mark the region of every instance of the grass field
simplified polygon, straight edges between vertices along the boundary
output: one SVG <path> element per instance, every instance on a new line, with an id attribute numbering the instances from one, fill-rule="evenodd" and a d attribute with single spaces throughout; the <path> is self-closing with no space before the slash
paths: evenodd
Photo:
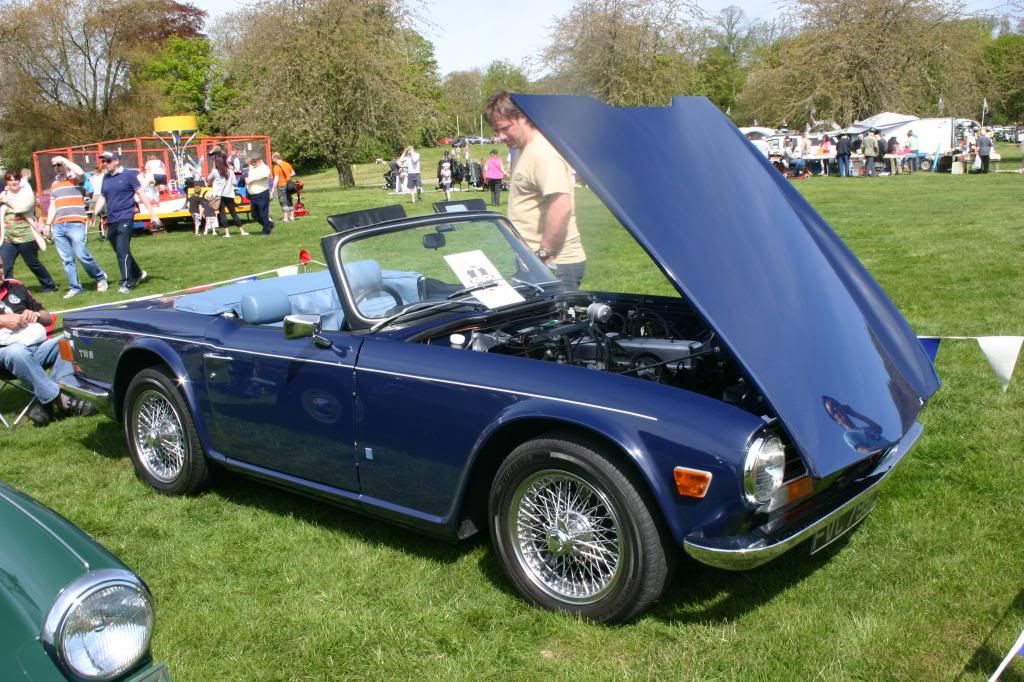
<path id="1" fill-rule="evenodd" d="M 974 341 L 946 341 L 936 361 L 944 385 L 923 414 L 924 437 L 888 486 L 872 516 L 837 549 L 812 557 L 799 550 L 753 572 L 733 575 L 685 562 L 666 598 L 651 612 L 628 626 L 600 626 L 530 608 L 513 594 L 483 539 L 455 547 L 240 478 L 227 477 L 200 498 L 176 499 L 160 497 L 135 480 L 119 425 L 105 418 L 71 419 L 43 429 L 24 427 L 1 434 L 0 479 L 34 495 L 94 535 L 147 580 L 157 600 L 158 624 L 152 650 L 178 680 L 495 679 L 984 680 L 1024 627 L 1024 563 L 1019 543 L 1024 512 L 1024 376 L 1018 376 L 1005 395 Z M 922 335 L 1024 335 L 1024 222 L 1021 218 L 1024 175 L 1005 173 L 966 177 L 932 174 L 872 179 L 812 178 L 796 185 L 852 248 Z M 279 227 L 271 238 L 194 238 L 190 230 L 134 240 L 133 251 L 151 276 L 138 294 L 167 291 L 294 263 L 300 247 L 318 255 L 326 214 L 399 201 L 373 185 L 339 192 L 333 171 L 305 178 L 309 217 Z M 670 291 L 655 269 L 587 189 L 577 192 L 578 214 L 589 257 L 585 288 Z M 374 164 L 357 169 L 359 182 L 375 185 L 384 169 Z M 116 272 L 110 245 L 91 243 L 107 272 Z M 78 305 L 119 300 L 112 291 L 74 299 Z M 59 283 L 64 277 L 51 249 L 43 258 Z M 1002 168 L 1016 168 L 1021 158 L 1006 148 Z M 1002 679 L 1024 680 L 1024 659 Z M 40 297 L 52 311 L 63 308 L 58 294 Z M 437 150 L 426 151 L 424 169 L 434 167 Z M 39 287 L 21 264 L 15 273 Z M 681 222 L 682 230 L 710 229 Z M 436 192 L 416 212 L 427 212 Z"/>

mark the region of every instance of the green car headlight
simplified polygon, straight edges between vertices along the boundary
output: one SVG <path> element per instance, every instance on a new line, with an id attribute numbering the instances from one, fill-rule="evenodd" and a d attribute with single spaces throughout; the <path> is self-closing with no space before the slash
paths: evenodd
<path id="1" fill-rule="evenodd" d="M 108 680 L 133 668 L 147 654 L 154 623 L 154 611 L 149 591 L 138 577 L 127 571 L 116 569 L 104 569 L 82 575 L 62 591 L 48 613 L 42 634 L 44 646 L 66 672 L 85 680 Z"/>
<path id="2" fill-rule="evenodd" d="M 768 435 L 762 435 L 754 438 L 748 448 L 744 465 L 744 490 L 746 501 L 753 506 L 759 506 L 770 501 L 773 495 L 782 486 L 785 464 L 785 454 L 784 445 L 779 437 Z"/>

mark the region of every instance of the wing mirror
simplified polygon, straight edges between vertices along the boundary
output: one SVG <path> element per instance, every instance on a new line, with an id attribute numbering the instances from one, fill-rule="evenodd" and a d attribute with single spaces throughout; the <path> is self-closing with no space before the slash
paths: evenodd
<path id="1" fill-rule="evenodd" d="M 321 348 L 331 348 L 334 344 L 321 334 L 322 330 L 321 316 L 313 314 L 289 314 L 284 319 L 284 335 L 286 339 L 312 338 L 315 345 Z"/>

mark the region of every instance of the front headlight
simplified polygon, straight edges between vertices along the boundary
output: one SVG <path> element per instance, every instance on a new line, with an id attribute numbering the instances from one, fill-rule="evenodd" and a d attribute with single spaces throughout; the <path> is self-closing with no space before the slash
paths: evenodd
<path id="1" fill-rule="evenodd" d="M 107 680 L 128 671 L 138 663 L 148 651 L 154 622 L 154 610 L 148 590 L 138 577 L 128 571 L 117 569 L 102 569 L 82 576 L 65 588 L 48 613 L 42 634 L 44 646 L 66 672 L 86 680 Z"/>
<path id="2" fill-rule="evenodd" d="M 769 501 L 782 484 L 785 464 L 785 453 L 783 444 L 780 438 L 770 435 L 762 435 L 754 438 L 748 448 L 744 466 L 744 491 L 747 502 L 754 506 L 759 506 Z"/>

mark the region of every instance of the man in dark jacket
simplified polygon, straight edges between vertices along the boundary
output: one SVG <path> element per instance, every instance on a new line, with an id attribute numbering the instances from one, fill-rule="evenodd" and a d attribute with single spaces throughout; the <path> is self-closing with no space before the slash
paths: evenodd
<path id="1" fill-rule="evenodd" d="M 850 140 L 848 134 L 842 134 L 838 140 L 836 148 L 836 156 L 838 164 L 839 172 L 840 177 L 849 177 L 851 173 L 850 159 L 851 155 Z"/>

